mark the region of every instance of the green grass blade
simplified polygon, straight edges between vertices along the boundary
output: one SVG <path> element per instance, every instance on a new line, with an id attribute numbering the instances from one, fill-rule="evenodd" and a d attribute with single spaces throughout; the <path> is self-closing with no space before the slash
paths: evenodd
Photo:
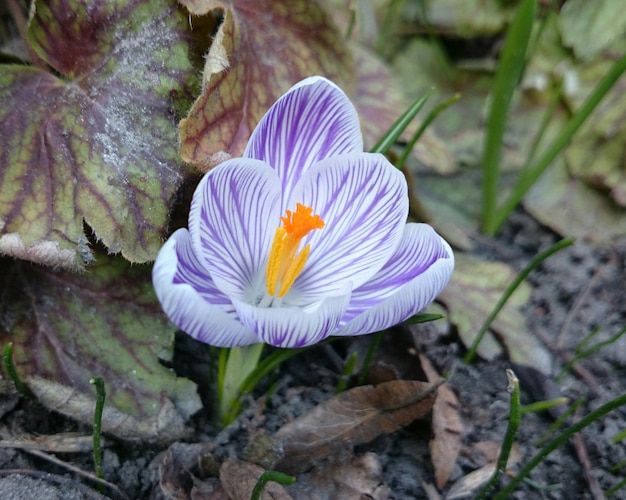
<path id="1" fill-rule="evenodd" d="M 401 170 L 418 140 L 429 125 L 436 119 L 438 115 L 461 98 L 460 94 L 455 94 L 434 108 L 427 116 L 414 135 L 404 148 L 402 155 L 396 163 L 396 167 Z"/>
<path id="2" fill-rule="evenodd" d="M 521 201 L 530 188 L 555 158 L 560 154 L 593 111 L 626 70 L 626 52 L 620 59 L 615 62 L 611 68 L 590 94 L 582 105 L 574 114 L 552 143 L 534 164 L 525 168 L 518 178 L 512 192 L 504 204 L 497 211 L 494 225 L 489 234 L 495 233 L 507 219 L 509 214 Z"/>
<path id="3" fill-rule="evenodd" d="M 573 244 L 574 238 L 564 238 L 553 245 L 543 252 L 538 255 L 520 272 L 512 283 L 507 287 L 502 296 L 481 328 L 468 351 L 462 360 L 466 364 L 470 363 L 475 355 L 479 345 L 491 324 L 504 306 L 510 297 L 529 274 L 548 257 L 564 248 Z"/>
<path id="4" fill-rule="evenodd" d="M 510 409 L 507 428 L 498 458 L 495 472 L 486 484 L 481 488 L 475 497 L 479 500 L 485 499 L 490 492 L 501 479 L 505 472 L 511 450 L 513 446 L 518 428 L 521 421 L 521 410 L 519 381 L 512 370 L 508 369 L 506 371 L 509 382 L 508 390 L 511 394 Z"/>
<path id="5" fill-rule="evenodd" d="M 397 140 L 424 105 L 433 92 L 433 88 L 424 95 L 416 100 L 399 118 L 371 150 L 372 153 L 380 153 L 385 154 Z"/>
<path id="6" fill-rule="evenodd" d="M 536 0 L 522 0 L 506 36 L 498 65 L 496 71 L 489 114 L 487 120 L 487 126 L 482 163 L 483 172 L 482 203 L 482 219 L 483 231 L 487 234 L 495 234 L 496 224 L 497 199 L 503 138 L 505 132 L 508 114 L 513 93 L 521 77 L 526 58 L 526 52 L 530 38 L 536 10 Z"/>
<path id="7" fill-rule="evenodd" d="M 611 411 L 621 406 L 626 405 L 626 393 L 612 400 L 593 411 L 573 425 L 543 447 L 519 472 L 509 483 L 509 484 L 493 497 L 494 500 L 504 500 L 509 498 L 518 485 L 528 476 L 530 472 L 546 458 L 551 453 L 556 449 L 561 446 L 572 436 L 594 422 L 598 420 Z"/>

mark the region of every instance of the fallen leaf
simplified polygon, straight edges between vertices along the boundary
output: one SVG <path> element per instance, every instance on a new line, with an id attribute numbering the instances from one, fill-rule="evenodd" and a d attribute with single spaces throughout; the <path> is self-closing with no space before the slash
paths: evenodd
<path id="1" fill-rule="evenodd" d="M 250 500 L 252 492 L 259 478 L 266 471 L 261 467 L 251 463 L 239 460 L 227 459 L 223 463 L 220 469 L 220 478 L 222 485 L 232 500 Z M 292 498 L 287 492 L 283 486 L 275 482 L 270 481 L 266 485 L 260 497 L 261 500 L 289 500 Z"/>
<path id="2" fill-rule="evenodd" d="M 431 33 L 440 33 L 465 38 L 490 35 L 502 32 L 514 12 L 514 5 L 493 0 L 465 0 L 461 2 L 454 0 L 426 0 L 420 8 L 415 4 L 407 6 L 412 9 L 412 17 L 427 26 Z"/>
<path id="3" fill-rule="evenodd" d="M 491 457 L 493 461 L 465 475 L 453 484 L 445 496 L 446 500 L 454 500 L 473 496 L 492 476 L 496 470 L 496 463 L 500 450 L 500 446 L 496 443 L 490 443 L 485 442 L 475 444 L 479 450 L 486 453 Z M 521 450 L 518 445 L 514 443 L 507 462 L 507 467 L 512 467 L 521 460 L 522 455 Z"/>
<path id="4" fill-rule="evenodd" d="M 133 440 L 141 439 L 147 442 L 161 445 L 169 443 L 188 435 L 190 430 L 185 427 L 185 419 L 181 415 L 170 399 L 162 398 L 153 403 L 152 415 L 139 419 L 131 415 L 124 413 L 109 405 L 105 405 L 102 417 L 102 432 L 122 439 Z M 95 397 L 78 391 L 74 388 L 34 376 L 25 379 L 28 386 L 42 404 L 51 410 L 60 413 L 86 425 L 93 425 L 94 411 L 96 402 Z"/>
<path id="5" fill-rule="evenodd" d="M 193 472 L 198 466 L 198 459 L 201 454 L 208 453 L 215 447 L 208 443 L 202 443 L 190 444 L 177 442 L 171 445 L 164 454 L 159 467 L 159 481 L 161 490 L 169 500 L 188 500 L 190 497 L 190 492 L 194 484 L 194 477 Z"/>
<path id="6" fill-rule="evenodd" d="M 113 3 L 35 1 L 28 27 L 28 40 L 41 59 L 51 67 L 50 72 L 32 66 L 4 65 L 0 71 L 0 199 L 0 253 L 49 265 L 77 269 L 94 261 L 85 233 L 85 222 L 112 253 L 120 252 L 131 262 L 146 262 L 155 258 L 167 231 L 170 201 L 187 170 L 177 155 L 175 126 L 178 111 L 189 106 L 194 87 L 198 87 L 196 71 L 191 62 L 190 36 L 186 16 L 173 2 L 124 0 Z"/>
<path id="7" fill-rule="evenodd" d="M 626 76 L 621 77 L 597 106 L 565 150 L 568 169 L 572 176 L 584 180 L 588 185 L 608 194 L 621 209 L 626 209 L 626 171 L 624 167 L 624 158 L 626 158 L 626 124 L 623 119 L 626 112 Z M 614 62 L 614 57 L 609 56 L 602 58 L 596 58 L 571 70 L 577 83 L 567 97 L 568 103 L 573 110 L 577 109 L 602 77 L 609 71 Z M 626 42 L 615 48 L 621 54 L 626 50 Z"/>
<path id="8" fill-rule="evenodd" d="M 181 422 L 202 407 L 194 383 L 177 376 L 158 361 L 172 359 L 173 329 L 162 312 L 152 287 L 149 266 L 130 265 L 124 258 L 99 254 L 96 262 L 89 272 L 79 274 L 37 266 L 17 260 L 0 259 L 0 346 L 10 341 L 14 343 L 14 358 L 18 374 L 25 379 L 33 375 L 64 387 L 73 394 L 82 394 L 86 399 L 88 422 L 93 420 L 93 408 L 88 401 L 94 393 L 91 377 L 102 377 L 108 392 L 106 402 L 121 412 L 145 423 L 143 434 L 163 416 L 163 410 L 171 405 Z"/>
<path id="9" fill-rule="evenodd" d="M 382 467 L 375 453 L 369 452 L 362 455 L 353 457 L 347 460 L 332 460 L 313 470 L 311 474 L 298 477 L 298 481 L 286 489 L 296 498 L 305 498 L 309 500 L 333 499 L 352 500 L 370 499 L 375 500 L 388 500 L 391 496 L 391 490 L 384 484 Z"/>
<path id="10" fill-rule="evenodd" d="M 274 437 L 284 442 L 284 457 L 275 465 L 276 469 L 294 474 L 307 469 L 311 463 L 324 457 L 330 456 L 346 448 L 369 442 L 382 434 L 391 433 L 429 413 L 435 401 L 438 383 L 431 384 L 423 382 L 395 380 L 374 386 L 361 386 L 347 390 L 320 404 L 305 414 L 280 428 Z"/>
<path id="11" fill-rule="evenodd" d="M 231 156 L 240 156 L 254 128 L 268 108 L 292 85 L 307 76 L 320 75 L 328 77 L 350 94 L 355 88 L 352 57 L 330 16 L 315 2 L 299 1 L 241 0 L 236 2 L 205 0 L 182 0 L 192 15 L 204 15 L 216 9 L 224 11 L 224 17 L 207 57 L 207 71 L 204 76 L 205 86 L 186 118 L 179 124 L 180 152 L 183 159 L 205 170 Z"/>
<path id="12" fill-rule="evenodd" d="M 435 480 L 437 487 L 441 490 L 448 481 L 454 469 L 461 447 L 461 440 L 463 436 L 464 428 L 460 414 L 460 404 L 454 392 L 444 383 L 437 390 L 437 398 L 433 406 L 432 417 L 433 438 L 429 442 L 430 455 L 435 471 Z M 419 354 L 420 363 L 430 383 L 440 379 L 439 375 L 425 355 Z"/>
<path id="13" fill-rule="evenodd" d="M 476 257 L 456 253 L 455 270 L 450 283 L 438 299 L 448 306 L 450 322 L 456 325 L 460 337 L 465 346 L 470 346 L 478 332 L 507 287 L 517 275 L 516 271 L 504 263 L 483 261 Z M 528 328 L 521 308 L 529 301 L 532 289 L 528 283 L 523 282 L 508 300 L 479 344 L 477 352 L 483 359 L 492 360 L 501 354 L 504 347 L 509 357 L 513 362 L 533 367 L 546 374 L 551 373 L 552 358 L 550 354 Z"/>
<path id="14" fill-rule="evenodd" d="M 626 210 L 619 208 L 604 194 L 586 185 L 582 180 L 572 177 L 568 171 L 563 158 L 557 158 L 554 163 L 533 186 L 524 200 L 524 208 L 539 221 L 559 234 L 586 239 L 597 244 L 609 243 L 626 235 Z"/>
<path id="15" fill-rule="evenodd" d="M 365 139 L 365 150 L 371 149 L 378 141 L 391 127 L 398 118 L 408 109 L 410 104 L 401 90 L 396 80 L 384 63 L 368 50 L 356 44 L 351 45 L 356 65 L 357 79 L 357 86 L 354 98 L 354 103 L 360 115 Z M 422 135 L 414 147 L 413 154 L 423 165 L 441 174 L 450 174 L 456 170 L 455 161 L 447 145 L 435 135 L 437 134 L 429 127 Z M 418 124 L 412 123 L 401 137 L 408 141 L 417 130 Z"/>
<path id="16" fill-rule="evenodd" d="M 626 36 L 626 11 L 620 3 L 613 0 L 598 0 L 591 2 L 584 0 L 567 0 L 559 12 L 559 29 L 564 45 L 573 49 L 576 56 L 582 59 L 588 59 L 592 57 L 615 41 L 622 39 Z"/>

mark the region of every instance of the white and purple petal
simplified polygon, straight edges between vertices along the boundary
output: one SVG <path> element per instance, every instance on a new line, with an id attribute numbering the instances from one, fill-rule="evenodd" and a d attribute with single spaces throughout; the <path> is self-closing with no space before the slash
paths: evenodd
<path id="1" fill-rule="evenodd" d="M 447 284 L 452 274 L 454 266 L 454 258 L 450 246 L 429 225 L 412 223 L 407 225 L 400 245 L 387 264 L 369 281 L 354 291 L 349 305 L 340 327 L 333 335 L 357 335 L 370 333 L 386 329 L 407 319 L 421 310 L 435 299 Z"/>
<path id="2" fill-rule="evenodd" d="M 221 347 L 229 347 L 247 345 L 260 342 L 255 333 L 240 322 L 231 301 L 214 284 L 210 276 L 197 258 L 191 245 L 190 236 L 186 229 L 178 229 L 168 240 L 160 250 L 153 268 L 152 277 L 155 291 L 164 311 L 174 324 L 191 336 L 202 342 Z"/>
<path id="3" fill-rule="evenodd" d="M 229 160 L 219 165 L 205 175 L 194 193 L 189 218 L 189 229 L 194 250 L 205 268 L 209 271 L 217 287 L 231 298 L 253 301 L 254 290 L 259 289 L 259 281 L 264 279 L 265 264 L 276 228 L 280 223 L 279 201 L 280 197 L 280 183 L 273 169 L 263 162 L 251 159 L 238 158 Z"/>
<path id="4" fill-rule="evenodd" d="M 408 213 L 407 185 L 403 174 L 390 164 L 381 154 L 361 153 L 337 157 L 320 162 L 305 175 L 297 186 L 289 203 L 293 206 L 298 202 L 311 207 L 325 221 L 323 229 L 313 231 L 303 242 L 311 245 L 310 255 L 304 270 L 294 283 L 294 291 L 309 302 L 320 300 L 332 289 L 343 283 L 351 283 L 353 290 L 368 281 L 389 259 L 400 242 Z"/>
<path id="5" fill-rule="evenodd" d="M 318 343 L 331 334 L 336 328 L 345 312 L 350 299 L 350 292 L 349 287 L 344 287 L 333 294 L 329 294 L 322 300 L 304 307 L 277 307 L 261 308 L 236 300 L 234 302 L 237 312 L 242 322 L 256 333 L 263 342 L 277 347 L 290 348 L 304 347 Z"/>
<path id="6" fill-rule="evenodd" d="M 288 208 L 285 203 L 290 193 L 303 174 L 318 161 L 338 155 L 363 151 L 363 140 L 358 115 L 353 105 L 341 89 L 327 79 L 320 77 L 311 77 L 300 82 L 293 87 L 276 102 L 263 117 L 253 132 L 244 153 L 244 157 L 253 158 L 269 163 L 276 171 L 282 183 L 283 197 L 281 212 Z"/>

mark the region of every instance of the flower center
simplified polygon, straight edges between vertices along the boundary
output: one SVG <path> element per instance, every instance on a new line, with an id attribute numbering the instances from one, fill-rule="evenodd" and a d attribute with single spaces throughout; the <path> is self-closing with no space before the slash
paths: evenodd
<path id="1" fill-rule="evenodd" d="M 298 248 L 301 241 L 311 230 L 323 228 L 325 224 L 319 215 L 312 215 L 313 209 L 297 202 L 295 213 L 286 209 L 286 217 L 281 217 L 282 225 L 277 228 L 272 245 L 266 270 L 266 282 L 267 290 L 270 296 L 281 298 L 287 293 L 303 269 L 310 251 L 310 245 L 306 245 L 299 253 Z"/>

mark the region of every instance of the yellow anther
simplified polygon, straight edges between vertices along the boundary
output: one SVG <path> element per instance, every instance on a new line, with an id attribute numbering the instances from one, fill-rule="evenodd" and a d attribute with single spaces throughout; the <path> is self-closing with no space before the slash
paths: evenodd
<path id="1" fill-rule="evenodd" d="M 310 245 L 306 245 L 299 253 L 298 248 L 301 241 L 311 230 L 324 228 L 324 223 L 319 215 L 312 215 L 313 209 L 298 203 L 295 212 L 288 210 L 285 217 L 281 217 L 282 225 L 277 228 L 270 252 L 266 272 L 266 284 L 269 295 L 281 298 L 287 293 L 303 269 L 310 251 Z"/>

